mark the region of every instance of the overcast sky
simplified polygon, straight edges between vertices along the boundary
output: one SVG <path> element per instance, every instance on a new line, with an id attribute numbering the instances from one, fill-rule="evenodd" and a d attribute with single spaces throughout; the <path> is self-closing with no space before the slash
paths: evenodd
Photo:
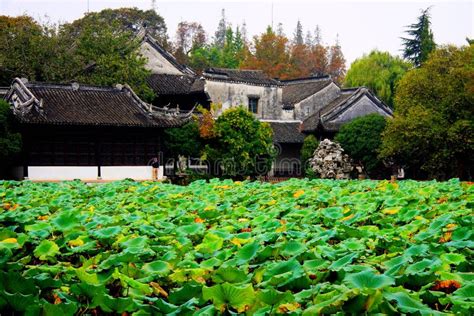
<path id="1" fill-rule="evenodd" d="M 377 0 L 354 1 L 350 0 L 311 0 L 255 0 L 226 1 L 204 0 L 185 1 L 175 0 L 155 0 L 156 7 L 159 14 L 164 17 L 169 35 L 173 39 L 177 24 L 181 21 L 196 21 L 201 23 L 209 35 L 213 36 L 221 15 L 221 9 L 225 9 L 227 19 L 233 26 L 241 25 L 245 20 L 249 37 L 263 32 L 273 21 L 274 26 L 281 22 L 288 37 L 292 37 L 298 20 L 302 22 L 305 32 L 309 30 L 313 31 L 316 25 L 320 25 L 324 42 L 331 44 L 335 42 L 337 34 L 349 67 L 352 61 L 375 48 L 400 55 L 401 43 L 400 37 L 404 35 L 405 26 L 415 22 L 420 10 L 431 6 L 432 28 L 436 43 L 441 44 L 449 44 L 462 45 L 466 44 L 466 37 L 474 38 L 473 1 L 465 0 L 440 1 L 403 0 L 399 1 Z M 0 14 L 14 16 L 26 13 L 39 20 L 44 20 L 47 15 L 52 22 L 68 22 L 83 16 L 86 11 L 99 11 L 105 8 L 134 7 L 148 9 L 152 7 L 152 0 L 136 0 L 132 1 L 106 0 L 0 0 Z"/>

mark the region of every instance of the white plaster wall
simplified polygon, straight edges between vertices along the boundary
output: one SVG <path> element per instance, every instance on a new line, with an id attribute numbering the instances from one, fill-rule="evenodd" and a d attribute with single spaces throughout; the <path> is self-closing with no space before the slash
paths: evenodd
<path id="1" fill-rule="evenodd" d="M 87 180 L 97 180 L 97 167 L 93 166 L 84 166 L 80 167 L 70 166 L 28 166 L 28 178 L 31 180 L 72 180 L 76 179 Z"/>
<path id="2" fill-rule="evenodd" d="M 236 83 L 206 80 L 205 90 L 209 95 L 213 103 L 219 104 L 223 105 L 218 114 L 230 108 L 242 105 L 248 109 L 248 98 L 258 96 L 259 98 L 257 117 L 268 119 L 278 119 L 281 115 L 281 88 L 276 87 L 260 86 L 252 85 L 241 83 Z"/>
<path id="3" fill-rule="evenodd" d="M 152 180 L 152 166 L 101 166 L 101 178 L 104 180 L 119 180 L 129 178 L 136 180 Z M 163 179 L 163 166 L 160 166 L 158 174 L 158 179 Z"/>
<path id="4" fill-rule="evenodd" d="M 165 58 L 148 43 L 147 42 L 143 42 L 140 47 L 140 53 L 147 61 L 145 68 L 156 74 L 172 74 L 179 75 L 184 73 L 179 70 L 171 63 Z"/>
<path id="5" fill-rule="evenodd" d="M 295 115 L 296 119 L 302 120 L 307 117 L 304 108 L 307 107 L 309 108 L 309 114 L 308 116 L 320 110 L 327 105 L 333 100 L 340 95 L 340 89 L 335 83 L 331 83 L 331 84 L 305 99 L 296 104 L 295 105 Z"/>

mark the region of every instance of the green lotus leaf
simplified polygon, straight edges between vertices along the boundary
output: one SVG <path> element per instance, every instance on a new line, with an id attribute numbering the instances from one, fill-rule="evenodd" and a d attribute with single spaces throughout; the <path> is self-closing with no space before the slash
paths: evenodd
<path id="1" fill-rule="evenodd" d="M 0 293 L 0 307 L 3 305 L 2 310 L 8 310 L 8 309 L 19 312 L 23 312 L 27 315 L 29 314 L 34 315 L 39 312 L 39 301 L 37 295 L 29 294 L 25 295 L 21 293 L 10 293 L 3 291 L 3 293 Z"/>
<path id="2" fill-rule="evenodd" d="M 222 312 L 230 307 L 236 310 L 240 313 L 250 308 L 254 302 L 255 298 L 255 293 L 253 288 L 251 284 L 243 285 L 240 286 L 227 283 L 223 283 L 210 287 L 203 287 L 202 291 L 203 293 L 203 299 L 212 301 L 215 307 Z"/>
<path id="3" fill-rule="evenodd" d="M 85 268 L 81 268 L 75 269 L 75 272 L 78 279 L 83 282 L 90 285 L 101 285 L 106 283 L 111 277 L 112 271 L 100 273 L 96 273 L 96 272 L 91 273 L 87 272 Z"/>
<path id="4" fill-rule="evenodd" d="M 244 245 L 237 251 L 235 257 L 237 260 L 237 264 L 241 265 L 242 264 L 247 263 L 253 259 L 257 254 L 259 247 L 260 247 L 258 242 L 255 242 Z"/>
<path id="5" fill-rule="evenodd" d="M 341 292 L 337 290 L 334 290 L 329 292 L 322 294 L 317 295 L 314 300 L 314 305 L 309 306 L 308 308 L 304 310 L 303 315 L 307 315 L 332 314 L 342 310 L 342 306 L 350 299 L 357 295 L 353 291 L 345 290 Z"/>
<path id="6" fill-rule="evenodd" d="M 383 294 L 386 299 L 390 301 L 395 301 L 397 306 L 398 310 L 404 313 L 415 313 L 413 314 L 419 313 L 422 315 L 444 315 L 446 314 L 433 310 L 426 305 L 421 302 L 418 297 L 412 297 L 405 289 L 395 288 L 390 291 Z"/>
<path id="7" fill-rule="evenodd" d="M 388 276 L 384 275 L 377 274 L 371 270 L 367 270 L 357 273 L 347 274 L 344 280 L 349 285 L 354 288 L 365 289 L 377 289 L 385 287 L 394 284 L 394 279 Z"/>
<path id="8" fill-rule="evenodd" d="M 440 257 L 441 261 L 444 263 L 457 265 L 461 263 L 466 262 L 466 258 L 463 254 L 455 253 L 442 253 Z"/>
<path id="9" fill-rule="evenodd" d="M 131 312 L 136 309 L 136 304 L 132 298 L 128 297 L 123 297 L 115 298 L 107 294 L 102 293 L 101 295 L 94 296 L 92 303 L 94 306 L 98 306 L 105 312 L 118 312 L 116 313 Z"/>
<path id="10" fill-rule="evenodd" d="M 415 275 L 428 271 L 432 271 L 435 267 L 439 266 L 440 262 L 436 260 L 424 259 L 420 261 L 413 264 L 409 265 L 405 271 L 405 274 L 411 275 Z"/>
<path id="11" fill-rule="evenodd" d="M 169 273 L 170 269 L 169 265 L 167 262 L 158 260 L 156 261 L 144 264 L 142 268 L 146 273 L 154 275 L 165 275 Z"/>
<path id="12" fill-rule="evenodd" d="M 214 234 L 210 233 L 209 233 L 205 235 L 205 236 L 202 243 L 195 247 L 198 252 L 200 252 L 204 254 L 211 254 L 218 250 L 222 248 L 224 239 Z"/>
<path id="13" fill-rule="evenodd" d="M 76 311 L 78 310 L 78 306 L 76 303 L 72 302 L 63 302 L 59 304 L 52 304 L 46 301 L 42 301 L 43 311 L 43 315 L 47 316 L 66 315 L 71 315 L 69 316 L 75 315 Z"/>
<path id="14" fill-rule="evenodd" d="M 345 210 L 341 207 L 330 207 L 322 210 L 322 214 L 326 217 L 330 219 L 336 220 L 341 218 L 344 217 L 343 211 Z"/>
<path id="15" fill-rule="evenodd" d="M 454 292 L 450 298 L 450 300 L 457 308 L 458 306 L 460 311 L 465 310 L 473 310 L 474 308 L 474 283 L 473 285 L 472 283 L 462 287 Z"/>
<path id="16" fill-rule="evenodd" d="M 39 293 L 39 289 L 36 286 L 33 278 L 26 278 L 21 275 L 17 272 L 11 271 L 8 272 L 0 271 L 0 290 L 4 290 L 7 292 L 12 293 L 31 294 L 36 295 Z"/>
<path id="17" fill-rule="evenodd" d="M 191 235 L 195 235 L 204 231 L 204 225 L 199 223 L 193 223 L 193 224 L 181 226 L 176 229 L 176 233 L 179 235 L 185 235 L 183 236 Z"/>
<path id="18" fill-rule="evenodd" d="M 404 253 L 404 255 L 409 256 L 419 257 L 424 256 L 426 255 L 429 249 L 429 246 L 425 244 L 422 244 L 418 245 L 414 245 L 407 249 Z"/>
<path id="19" fill-rule="evenodd" d="M 358 257 L 358 254 L 356 253 L 351 253 L 333 262 L 328 268 L 331 270 L 338 271 L 344 268 L 351 263 L 354 259 Z"/>
<path id="20" fill-rule="evenodd" d="M 285 243 L 281 251 L 281 255 L 285 257 L 289 257 L 296 256 L 306 251 L 307 250 L 306 246 L 302 243 L 297 241 L 290 241 L 286 243 Z"/>
<path id="21" fill-rule="evenodd" d="M 177 305 L 183 304 L 193 298 L 200 298 L 202 295 L 202 285 L 197 283 L 187 283 L 182 287 L 177 289 L 173 289 L 169 294 L 169 295 L 168 299 L 170 303 Z"/>
<path id="22" fill-rule="evenodd" d="M 60 253 L 59 247 L 58 246 L 55 242 L 48 240 L 44 240 L 40 242 L 40 244 L 35 248 L 34 253 L 35 257 L 39 258 L 41 260 L 47 260 L 54 259 L 56 255 Z"/>
<path id="23" fill-rule="evenodd" d="M 220 268 L 214 272 L 214 274 L 212 278 L 215 283 L 239 283 L 248 282 L 251 277 L 251 276 L 247 275 L 247 273 L 234 267 L 222 267 Z"/>
<path id="24" fill-rule="evenodd" d="M 292 260 L 279 262 L 270 265 L 265 271 L 263 275 L 264 284 L 270 284 L 274 286 L 281 287 L 286 285 L 300 278 L 305 275 L 304 270 L 297 260 L 291 259 Z"/>
<path id="25" fill-rule="evenodd" d="M 208 305 L 198 310 L 193 313 L 194 316 L 212 316 L 216 315 L 217 311 L 215 309 L 214 305 Z"/>
<path id="26" fill-rule="evenodd" d="M 200 267 L 212 270 L 214 267 L 219 266 L 222 264 L 222 260 L 219 259 L 215 257 L 212 257 L 212 258 L 205 260 L 200 263 Z"/>
<path id="27" fill-rule="evenodd" d="M 94 236 L 99 239 L 111 239 L 117 236 L 122 230 L 122 228 L 118 226 L 112 226 L 108 227 L 99 229 L 94 232 L 93 231 L 93 236 Z"/>
<path id="28" fill-rule="evenodd" d="M 295 298 L 290 291 L 281 292 L 271 288 L 267 289 L 264 289 L 258 292 L 257 296 L 258 300 L 266 304 L 271 306 L 288 302 L 292 302 L 296 299 Z"/>
<path id="29" fill-rule="evenodd" d="M 71 211 L 72 212 L 66 212 L 62 213 L 53 219 L 52 222 L 57 230 L 64 232 L 64 231 L 68 231 L 80 225 L 80 223 L 76 213 Z"/>
<path id="30" fill-rule="evenodd" d="M 52 228 L 51 224 L 47 222 L 39 222 L 34 224 L 25 226 L 25 229 L 31 237 L 46 238 L 51 234 Z"/>

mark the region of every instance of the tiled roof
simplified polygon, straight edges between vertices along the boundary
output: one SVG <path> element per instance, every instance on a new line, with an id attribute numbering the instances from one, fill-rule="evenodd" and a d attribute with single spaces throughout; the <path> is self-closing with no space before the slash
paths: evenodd
<path id="1" fill-rule="evenodd" d="M 267 121 L 270 125 L 273 131 L 273 141 L 276 143 L 303 143 L 305 135 L 300 131 L 300 126 L 301 122 L 297 121 L 292 121 L 288 122 L 282 121 Z"/>
<path id="2" fill-rule="evenodd" d="M 282 92 L 282 99 L 283 105 L 287 107 L 292 106 L 313 95 L 326 87 L 332 83 L 331 77 L 327 76 L 322 77 L 298 79 L 296 80 L 280 81 L 283 85 Z"/>
<path id="3" fill-rule="evenodd" d="M 152 88 L 157 95 L 173 95 L 195 93 L 204 93 L 204 81 L 195 76 L 187 75 L 156 74 L 153 74 L 148 77 L 147 81 L 148 85 Z"/>
<path id="4" fill-rule="evenodd" d="M 20 122 L 32 124 L 83 125 L 129 126 L 146 127 L 169 127 L 182 125 L 186 119 L 179 115 L 171 115 L 154 111 L 151 106 L 141 101 L 128 86 L 120 86 L 116 88 L 91 86 L 74 84 L 70 85 L 65 85 L 38 83 L 22 83 L 17 78 L 6 97 L 9 102 L 16 105 L 14 113 Z"/>
<path id="5" fill-rule="evenodd" d="M 338 116 L 349 108 L 364 96 L 366 96 L 388 116 L 393 114 L 391 109 L 373 95 L 367 88 L 361 87 L 362 88 L 342 89 L 341 94 L 324 107 L 320 112 L 316 112 L 305 118 L 302 124 L 302 131 L 306 133 L 314 132 L 319 127 L 327 131 L 338 131 L 342 123 L 335 120 Z"/>
<path id="6" fill-rule="evenodd" d="M 215 68 L 209 68 L 204 71 L 203 75 L 206 79 L 222 81 L 226 81 L 243 83 L 259 85 L 279 85 L 279 81 L 270 78 L 260 70 L 247 70 L 237 69 Z"/>

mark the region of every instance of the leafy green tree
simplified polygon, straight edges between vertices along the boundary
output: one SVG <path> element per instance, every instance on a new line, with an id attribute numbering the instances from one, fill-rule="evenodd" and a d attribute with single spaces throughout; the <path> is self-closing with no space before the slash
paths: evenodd
<path id="1" fill-rule="evenodd" d="M 474 45 L 459 48 L 452 46 L 443 47 L 433 52 L 427 61 L 418 68 L 410 71 L 400 80 L 395 99 L 394 119 L 389 121 L 384 133 L 380 156 L 388 161 L 407 167 L 413 177 L 421 178 L 425 177 L 443 179 L 454 177 L 465 179 L 472 179 L 474 162 L 474 111 L 473 107 L 474 101 Z"/>
<path id="2" fill-rule="evenodd" d="M 180 127 L 172 128 L 165 130 L 165 146 L 169 151 L 170 155 L 174 158 L 178 158 L 179 155 L 182 155 L 190 157 L 199 157 L 202 146 L 201 140 L 199 136 L 199 126 L 197 121 L 193 120 Z"/>
<path id="3" fill-rule="evenodd" d="M 341 144 L 342 147 L 345 151 L 354 161 L 363 166 L 366 172 L 370 177 L 377 178 L 385 176 L 388 170 L 384 166 L 383 162 L 377 157 L 382 141 L 382 133 L 384 130 L 386 125 L 386 121 L 384 117 L 378 114 L 370 114 L 365 116 L 356 118 L 350 122 L 343 125 L 335 137 L 335 141 Z"/>
<path id="4" fill-rule="evenodd" d="M 91 24 L 95 24 L 97 23 L 101 25 L 105 24 L 114 25 L 118 31 L 122 32 L 127 31 L 135 34 L 142 28 L 146 29 L 148 33 L 152 35 L 160 44 L 166 48 L 169 48 L 167 33 L 167 28 L 164 19 L 154 10 L 141 10 L 137 8 L 120 8 L 116 9 L 105 9 L 99 12 L 95 12 L 87 13 L 83 18 L 76 20 L 70 25 L 77 35 L 81 32 L 84 27 L 87 27 Z"/>
<path id="5" fill-rule="evenodd" d="M 0 99 L 0 175 L 3 176 L 7 169 L 11 164 L 15 156 L 20 153 L 22 144 L 21 138 L 20 134 L 13 131 L 12 126 L 12 118 L 10 106 L 6 101 Z"/>
<path id="6" fill-rule="evenodd" d="M 217 119 L 214 125 L 214 138 L 205 146 L 203 158 L 207 160 L 214 166 L 222 166 L 222 169 L 213 168 L 215 173 L 235 178 L 242 178 L 246 176 L 254 176 L 265 173 L 270 169 L 272 161 L 275 155 L 272 137 L 272 129 L 267 123 L 261 122 L 251 113 L 242 107 L 237 107 L 226 110 Z"/>
<path id="7" fill-rule="evenodd" d="M 409 25 L 406 33 L 412 37 L 410 38 L 402 38 L 404 47 L 404 58 L 405 58 L 411 61 L 418 67 L 425 61 L 427 60 L 429 55 L 436 47 L 436 45 L 433 39 L 433 34 L 430 28 L 430 14 L 429 12 L 430 8 L 421 11 L 421 14 L 418 18 L 418 22 L 414 24 Z"/>
<path id="8" fill-rule="evenodd" d="M 69 38 L 73 44 L 73 56 L 74 64 L 71 73 L 63 80 L 76 80 L 83 83 L 98 85 L 114 85 L 118 83 L 126 83 L 130 85 L 139 96 L 148 101 L 154 98 L 154 92 L 146 85 L 146 80 L 150 73 L 149 71 L 145 69 L 146 60 L 140 55 L 138 50 L 140 43 L 138 39 L 132 39 L 131 32 L 121 30 L 115 25 L 102 22 L 82 24 L 81 32 L 77 34 L 67 32 L 72 30 L 67 25 L 64 32 Z"/>
<path id="9" fill-rule="evenodd" d="M 205 69 L 211 67 L 218 67 L 235 69 L 238 68 L 245 58 L 245 52 L 246 48 L 244 40 L 238 26 L 234 32 L 230 27 L 226 30 L 224 44 L 222 48 L 214 44 L 196 48 L 191 51 L 189 61 L 190 66 L 199 73 Z"/>
<path id="10" fill-rule="evenodd" d="M 53 25 L 45 24 L 41 25 L 32 18 L 28 16 L 11 17 L 5 16 L 0 16 L 0 41 L 2 45 L 0 52 L 0 85 L 9 86 L 14 77 L 25 77 L 31 80 L 40 81 L 57 81 L 61 79 L 69 72 L 71 60 L 69 52 L 70 45 L 60 40 L 57 28 Z"/>
<path id="11" fill-rule="evenodd" d="M 365 86 L 372 90 L 375 94 L 391 107 L 393 107 L 393 99 L 395 94 L 395 90 L 398 82 L 406 72 L 410 69 L 411 65 L 400 58 L 389 54 L 388 52 L 382 52 L 375 50 L 368 55 L 365 55 L 361 58 L 355 60 L 352 64 L 345 78 L 344 85 L 348 87 Z"/>
<path id="12" fill-rule="evenodd" d="M 314 152 L 317 148 L 319 146 L 319 142 L 314 135 L 309 135 L 305 137 L 302 148 L 300 153 L 302 169 L 307 173 L 307 171 L 309 167 L 309 159 L 313 157 Z"/>

